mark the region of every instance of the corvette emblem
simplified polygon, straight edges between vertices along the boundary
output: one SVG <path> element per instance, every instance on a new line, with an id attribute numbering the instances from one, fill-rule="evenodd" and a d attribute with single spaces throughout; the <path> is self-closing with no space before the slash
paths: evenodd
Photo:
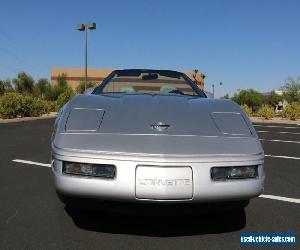
<path id="1" fill-rule="evenodd" d="M 170 125 L 166 124 L 165 124 L 162 122 L 156 122 L 158 123 L 151 124 L 151 129 L 156 130 L 160 132 L 164 131 L 168 129 L 169 129 Z"/>

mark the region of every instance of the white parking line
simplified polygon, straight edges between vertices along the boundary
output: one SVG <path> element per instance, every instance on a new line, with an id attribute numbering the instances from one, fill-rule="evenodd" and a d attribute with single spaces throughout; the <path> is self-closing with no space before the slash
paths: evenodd
<path id="1" fill-rule="evenodd" d="M 15 160 L 11 160 L 14 162 L 26 164 L 35 165 L 46 167 L 51 167 L 51 164 L 48 164 L 36 162 L 25 160 L 17 159 L 13 159 Z"/>
<path id="2" fill-rule="evenodd" d="M 261 127 L 274 128 L 278 128 L 293 129 L 298 129 L 300 128 L 300 124 L 298 125 L 297 123 L 297 126 L 285 126 L 269 125 L 262 125 L 254 124 L 253 126 L 257 127 Z"/>
<path id="3" fill-rule="evenodd" d="M 272 139 L 274 140 L 264 139 L 258 139 L 262 141 L 278 142 L 290 143 L 294 143 L 299 144 L 300 142 L 300 141 L 292 141 L 278 140 Z"/>
<path id="4" fill-rule="evenodd" d="M 300 133 L 289 132 L 283 131 L 278 132 L 270 131 L 255 131 L 258 133 L 270 133 L 283 134 L 287 134 L 300 135 Z"/>
<path id="5" fill-rule="evenodd" d="M 298 204 L 300 203 L 300 199 L 290 198 L 278 196 L 270 195 L 261 195 L 258 197 L 263 198 L 277 200 L 282 201 L 294 203 L 298 203 Z"/>
<path id="6" fill-rule="evenodd" d="M 300 160 L 300 158 L 298 157 L 285 156 L 271 155 L 265 155 L 265 157 L 271 157 L 278 158 L 289 159 Z"/>

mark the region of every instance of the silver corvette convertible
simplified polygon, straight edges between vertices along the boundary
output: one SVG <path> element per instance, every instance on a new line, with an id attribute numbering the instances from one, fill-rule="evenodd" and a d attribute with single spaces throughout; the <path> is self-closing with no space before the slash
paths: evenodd
<path id="1" fill-rule="evenodd" d="M 89 94 L 78 95 L 69 101 L 59 112 L 55 125 L 52 141 L 52 164 L 55 186 L 60 198 L 66 203 L 65 197 L 91 198 L 96 200 L 141 203 L 203 203 L 235 201 L 247 201 L 262 194 L 265 176 L 263 168 L 264 160 L 264 153 L 254 128 L 243 110 L 235 103 L 229 100 L 215 99 L 208 99 L 192 80 L 182 73 L 176 71 L 131 69 L 114 71 L 98 86 Z"/>

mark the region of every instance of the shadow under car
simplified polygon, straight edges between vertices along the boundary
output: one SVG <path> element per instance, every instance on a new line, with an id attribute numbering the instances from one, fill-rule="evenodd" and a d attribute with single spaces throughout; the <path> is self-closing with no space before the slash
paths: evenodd
<path id="1" fill-rule="evenodd" d="M 85 200 L 80 204 L 84 204 L 84 208 L 65 206 L 65 210 L 69 216 L 73 219 L 75 225 L 82 229 L 99 232 L 117 234 L 137 235 L 155 237 L 167 237 L 186 236 L 221 233 L 242 230 L 246 224 L 246 215 L 243 207 L 237 205 L 233 202 L 206 204 L 152 204 L 150 203 L 144 204 L 113 202 L 97 202 L 89 200 Z M 245 205 L 248 203 L 245 200 Z"/>

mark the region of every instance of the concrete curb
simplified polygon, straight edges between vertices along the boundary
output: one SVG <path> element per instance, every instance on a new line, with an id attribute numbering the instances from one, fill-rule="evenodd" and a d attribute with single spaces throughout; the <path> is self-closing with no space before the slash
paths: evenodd
<path id="1" fill-rule="evenodd" d="M 280 118 L 276 117 L 272 119 L 268 120 L 258 117 L 250 117 L 250 120 L 254 123 L 267 123 L 265 124 L 269 123 L 276 124 L 274 123 L 279 124 L 286 124 L 299 125 L 300 127 L 300 121 L 299 119 L 295 121 L 283 118 Z"/>
<path id="2" fill-rule="evenodd" d="M 3 123 L 12 123 L 30 121 L 46 119 L 55 118 L 57 114 L 57 112 L 51 112 L 50 114 L 46 114 L 39 117 L 25 117 L 9 119 L 1 119 L 0 117 L 0 124 Z M 298 120 L 294 121 L 283 118 L 274 118 L 270 120 L 262 119 L 264 118 L 254 117 L 250 117 L 250 120 L 254 123 L 269 123 L 288 124 L 299 125 L 300 127 L 300 120 Z"/>
<path id="3" fill-rule="evenodd" d="M 39 117 L 24 117 L 9 119 L 4 119 L 0 118 L 0 124 L 13 123 L 29 121 L 40 120 L 46 119 L 55 118 L 57 114 L 57 112 L 51 112 L 50 114 L 46 114 Z"/>

